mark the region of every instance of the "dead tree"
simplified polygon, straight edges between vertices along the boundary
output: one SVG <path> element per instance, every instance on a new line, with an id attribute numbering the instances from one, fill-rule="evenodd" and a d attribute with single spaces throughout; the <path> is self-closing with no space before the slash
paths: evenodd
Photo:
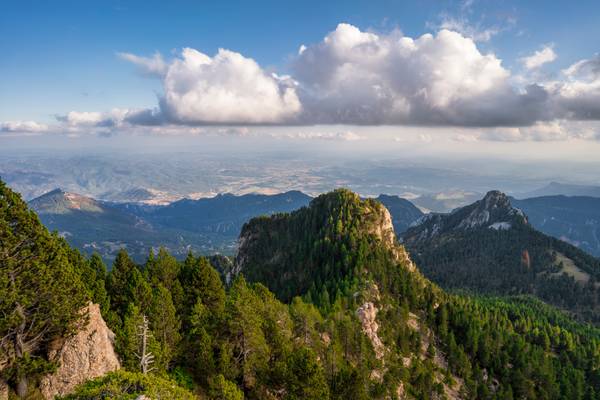
<path id="1" fill-rule="evenodd" d="M 145 314 L 142 317 L 142 324 L 138 328 L 138 336 L 140 339 L 140 354 L 135 354 L 140 360 L 140 367 L 143 374 L 146 374 L 155 369 L 151 365 L 154 361 L 154 356 L 151 352 L 147 350 L 148 339 L 152 335 L 149 329 L 148 324 L 148 319 Z"/>

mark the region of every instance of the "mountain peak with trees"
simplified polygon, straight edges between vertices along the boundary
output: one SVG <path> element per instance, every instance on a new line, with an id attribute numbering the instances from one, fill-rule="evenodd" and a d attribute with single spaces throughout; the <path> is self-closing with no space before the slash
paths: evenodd
<path id="1" fill-rule="evenodd" d="M 426 217 L 402 234 L 401 239 L 425 275 L 446 289 L 464 289 L 481 294 L 506 295 L 533 295 L 546 302 L 569 312 L 577 318 L 596 323 L 600 320 L 599 295 L 600 261 L 571 244 L 543 234 L 531 226 L 526 215 L 519 209 L 512 206 L 508 197 L 501 192 L 491 191 L 481 200 L 447 214 L 436 214 Z"/>

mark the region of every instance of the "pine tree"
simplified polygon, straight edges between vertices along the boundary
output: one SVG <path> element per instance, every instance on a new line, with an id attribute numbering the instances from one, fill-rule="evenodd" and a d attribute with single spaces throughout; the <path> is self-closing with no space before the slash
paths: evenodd
<path id="1" fill-rule="evenodd" d="M 155 287 L 160 283 L 168 290 L 172 292 L 176 279 L 177 281 L 180 270 L 180 266 L 177 260 L 162 247 L 161 247 L 155 257 L 152 252 L 146 264 L 145 269 L 148 279 L 152 286 Z"/>
<path id="2" fill-rule="evenodd" d="M 125 249 L 121 249 L 118 253 L 113 263 L 113 266 L 108 277 L 107 288 L 110 296 L 112 309 L 116 311 L 119 316 L 123 317 L 127 311 L 131 299 L 130 282 L 134 271 L 137 267 L 129 257 Z"/>
<path id="3" fill-rule="evenodd" d="M 217 271 L 212 267 L 207 259 L 203 257 L 195 259 L 189 254 L 181 270 L 181 284 L 186 289 L 182 311 L 185 316 L 189 316 L 193 308 L 199 300 L 215 315 L 222 313 L 225 302 L 225 293 L 221 279 Z M 184 325 L 190 319 L 184 318 Z"/>
<path id="4" fill-rule="evenodd" d="M 153 292 L 153 298 L 149 313 L 152 330 L 155 334 L 156 340 L 160 343 L 161 347 L 162 364 L 169 366 L 171 361 L 174 356 L 181 337 L 179 331 L 181 324 L 172 301 L 170 293 L 160 282 Z"/>
<path id="5" fill-rule="evenodd" d="M 18 395 L 23 398 L 27 395 L 31 377 L 51 369 L 52 365 L 45 358 L 45 347 L 53 338 L 61 336 L 74 329 L 81 317 L 80 312 L 86 301 L 86 291 L 76 270 L 69 260 L 69 249 L 55 234 L 51 234 L 43 227 L 35 214 L 29 210 L 18 194 L 12 191 L 0 180 L 0 316 L 0 357 L 5 359 L 5 365 L 2 374 L 15 388 Z"/>

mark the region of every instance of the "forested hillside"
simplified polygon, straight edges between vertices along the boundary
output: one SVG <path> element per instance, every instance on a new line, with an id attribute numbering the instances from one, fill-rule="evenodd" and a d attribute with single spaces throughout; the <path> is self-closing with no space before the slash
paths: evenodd
<path id="1" fill-rule="evenodd" d="M 512 207 L 508 198 L 500 192 L 491 192 L 482 200 L 448 214 L 433 214 L 423 218 L 422 222 L 401 235 L 414 260 L 426 276 L 443 287 L 451 289 L 467 289 L 477 293 L 501 295 L 531 294 L 549 303 L 569 311 L 580 319 L 596 323 L 600 321 L 599 297 L 600 261 L 574 246 L 538 231 L 530 225 L 521 210 Z"/>
<path id="2" fill-rule="evenodd" d="M 37 378 L 52 369 L 45 344 L 74 330 L 78 309 L 88 298 L 101 305 L 102 314 L 116 335 L 115 346 L 124 369 L 83 385 L 67 399 L 134 398 L 142 394 L 155 398 L 262 399 L 392 399 L 396 398 L 533 399 L 593 399 L 600 390 L 600 331 L 575 322 L 550 307 L 530 299 L 475 298 L 449 295 L 423 277 L 396 241 L 387 209 L 373 199 L 364 201 L 349 191 L 341 190 L 317 197 L 308 207 L 292 213 L 254 219 L 244 227 L 236 266 L 231 268 L 225 283 L 207 258 L 190 255 L 181 263 L 164 250 L 150 254 L 143 264 L 135 264 L 124 250 L 120 251 L 109 274 L 98 255 L 85 259 L 66 245 L 64 241 L 48 233 L 21 199 L 2 184 L 0 188 L 0 268 L 0 311 L 9 318 L 0 318 L 0 375 L 22 397 L 35 395 Z M 37 328 L 39 322 L 23 324 L 23 319 L 32 316 L 45 323 L 31 333 L 37 345 L 14 350 L 24 326 Z"/>

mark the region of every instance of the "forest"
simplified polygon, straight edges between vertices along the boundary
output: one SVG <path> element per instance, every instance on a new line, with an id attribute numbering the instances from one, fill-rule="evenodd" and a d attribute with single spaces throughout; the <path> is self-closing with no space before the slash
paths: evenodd
<path id="1" fill-rule="evenodd" d="M 153 398 L 202 399 L 428 399 L 451 398 L 478 399 L 596 399 L 600 393 L 600 331 L 528 296 L 498 297 L 449 294 L 424 277 L 412 263 L 403 248 L 380 229 L 386 221 L 386 209 L 374 200 L 363 200 L 348 190 L 338 190 L 315 198 L 309 206 L 292 213 L 254 219 L 243 227 L 240 251 L 233 265 L 191 253 L 181 262 L 163 249 L 150 252 L 144 263 L 135 263 L 123 249 L 109 268 L 97 254 L 86 259 L 55 233 L 48 232 L 18 195 L 0 182 L 0 375 L 11 386 L 11 396 L 36 399 L 38 378 L 58 368 L 47 356 L 51 340 L 71 334 L 76 327 L 80 310 L 89 300 L 100 305 L 102 315 L 115 334 L 115 347 L 124 368 L 82 385 L 64 399 L 135 399 L 141 393 Z M 365 309 L 375 310 L 377 329 L 365 327 Z"/>

